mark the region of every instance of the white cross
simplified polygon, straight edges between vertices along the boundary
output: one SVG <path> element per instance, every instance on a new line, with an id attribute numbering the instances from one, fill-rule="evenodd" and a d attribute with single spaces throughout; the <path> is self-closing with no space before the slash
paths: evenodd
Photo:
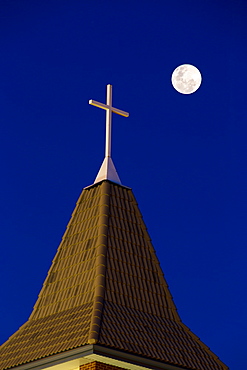
<path id="1" fill-rule="evenodd" d="M 105 153 L 105 157 L 111 157 L 111 141 L 112 121 L 112 112 L 122 116 L 127 117 L 129 116 L 129 113 L 113 107 L 112 104 L 112 85 L 108 84 L 107 87 L 107 103 L 105 104 L 98 102 L 94 100 L 89 100 L 89 104 L 90 104 L 103 109 L 106 110 L 106 136 Z"/>

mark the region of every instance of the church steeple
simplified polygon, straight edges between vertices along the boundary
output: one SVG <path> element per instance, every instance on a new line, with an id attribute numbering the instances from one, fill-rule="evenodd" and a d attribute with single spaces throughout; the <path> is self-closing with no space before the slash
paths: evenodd
<path id="1" fill-rule="evenodd" d="M 131 189 L 123 186 L 108 178 L 83 189 L 70 220 L 29 320 L 0 347 L 0 370 L 15 368 L 19 370 L 52 368 L 56 370 L 80 370 L 114 370 L 113 365 L 126 369 L 141 370 L 148 369 L 226 370 L 227 368 L 207 346 L 182 323 L 160 266 L 141 214 Z M 95 363 L 90 367 L 82 367 L 88 363 Z M 106 364 L 101 367 L 98 362 Z"/>

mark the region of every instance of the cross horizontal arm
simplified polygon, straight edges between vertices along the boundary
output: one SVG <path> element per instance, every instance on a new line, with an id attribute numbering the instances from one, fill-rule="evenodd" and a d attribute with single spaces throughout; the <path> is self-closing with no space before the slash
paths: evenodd
<path id="1" fill-rule="evenodd" d="M 129 117 L 129 113 L 118 109 L 116 108 L 112 108 L 112 111 L 117 114 L 125 117 Z"/>
<path id="2" fill-rule="evenodd" d="M 96 101 L 94 100 L 89 100 L 89 104 L 92 105 L 93 105 L 102 109 L 106 110 L 110 110 L 115 113 L 122 116 L 127 117 L 129 117 L 129 113 L 116 108 L 110 106 Z"/>
<path id="3" fill-rule="evenodd" d="M 107 110 L 109 109 L 109 106 L 105 104 L 98 102 L 94 100 L 89 100 L 89 104 L 92 105 L 93 105 L 100 108 Z"/>

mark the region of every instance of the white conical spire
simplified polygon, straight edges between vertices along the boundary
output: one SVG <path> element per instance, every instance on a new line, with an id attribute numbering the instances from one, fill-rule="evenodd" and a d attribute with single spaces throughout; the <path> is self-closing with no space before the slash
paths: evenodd
<path id="1" fill-rule="evenodd" d="M 94 183 L 107 179 L 115 182 L 121 184 L 119 177 L 116 170 L 111 157 L 111 139 L 112 117 L 112 112 L 120 115 L 126 117 L 130 114 L 126 112 L 113 107 L 112 104 L 112 85 L 108 84 L 107 87 L 107 104 L 100 103 L 93 100 L 89 100 L 89 104 L 93 105 L 106 110 L 106 135 L 105 154 L 105 158 L 99 171 Z"/>

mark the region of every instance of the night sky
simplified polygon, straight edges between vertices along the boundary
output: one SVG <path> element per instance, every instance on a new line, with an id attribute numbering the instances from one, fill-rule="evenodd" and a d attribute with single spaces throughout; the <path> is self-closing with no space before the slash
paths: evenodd
<path id="1" fill-rule="evenodd" d="M 1 190 L 0 329 L 1 344 L 28 319 L 82 188 L 93 183 L 104 156 L 105 112 L 87 103 L 90 98 L 105 103 L 107 84 L 113 84 L 113 106 L 131 113 L 129 118 L 113 115 L 112 157 L 123 185 L 132 188 L 142 213 L 179 313 L 184 323 L 198 336 L 233 370 L 246 369 L 247 302 L 246 297 L 247 271 L 246 267 L 247 251 L 247 108 L 246 104 L 247 78 L 247 0 L 144 0 L 140 1 L 16 0 L 0 0 L 0 72 Z M 171 85 L 171 74 L 177 66 L 185 63 L 195 65 L 202 73 L 203 82 L 198 91 L 190 95 L 179 94 Z"/>

